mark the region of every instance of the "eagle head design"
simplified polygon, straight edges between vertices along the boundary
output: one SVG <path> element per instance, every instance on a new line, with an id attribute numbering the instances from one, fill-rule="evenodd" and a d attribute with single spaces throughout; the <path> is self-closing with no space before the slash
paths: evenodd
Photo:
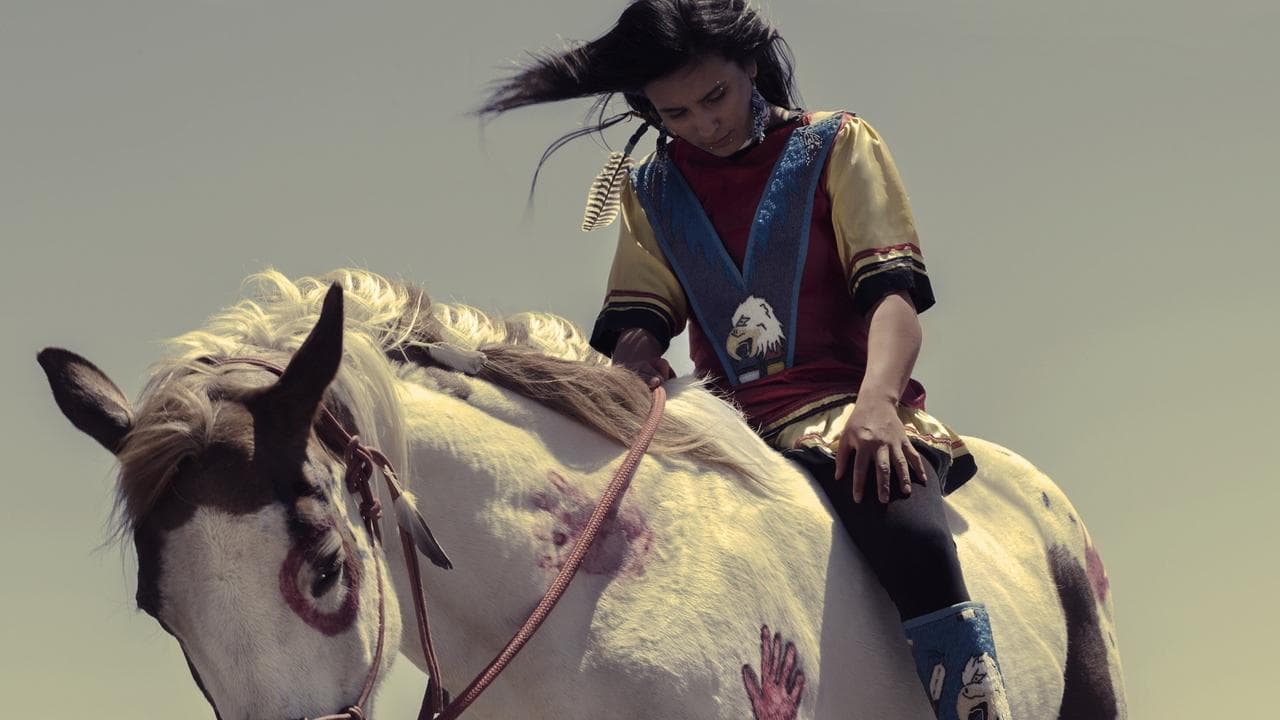
<path id="1" fill-rule="evenodd" d="M 784 335 L 780 323 L 769 304 L 765 300 L 749 295 L 735 310 L 732 329 L 727 340 L 726 347 L 729 356 L 736 361 L 754 357 L 764 357 L 780 348 L 784 339 Z"/>

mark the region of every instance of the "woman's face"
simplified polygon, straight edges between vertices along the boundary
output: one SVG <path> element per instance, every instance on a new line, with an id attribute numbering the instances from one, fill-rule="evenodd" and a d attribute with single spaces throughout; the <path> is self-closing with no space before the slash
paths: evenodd
<path id="1" fill-rule="evenodd" d="M 717 55 L 709 55 L 698 59 L 669 75 L 646 84 L 642 90 L 656 110 L 667 132 L 720 157 L 731 155 L 750 141 L 752 126 L 751 107 L 752 83 L 756 70 L 753 60 L 745 66 Z"/>

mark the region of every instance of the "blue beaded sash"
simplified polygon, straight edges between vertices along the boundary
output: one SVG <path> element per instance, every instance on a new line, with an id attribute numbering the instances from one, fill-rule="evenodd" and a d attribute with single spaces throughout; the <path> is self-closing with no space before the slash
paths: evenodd
<path id="1" fill-rule="evenodd" d="M 632 171 L 632 181 L 658 243 L 683 288 L 694 315 L 718 355 L 727 381 L 732 385 L 748 382 L 793 366 L 799 293 L 808 246 L 814 197 L 828 153 L 845 116 L 838 112 L 827 119 L 794 130 L 772 171 L 755 214 L 741 271 L 737 268 L 697 198 L 665 149 L 661 149 L 647 162 Z"/>

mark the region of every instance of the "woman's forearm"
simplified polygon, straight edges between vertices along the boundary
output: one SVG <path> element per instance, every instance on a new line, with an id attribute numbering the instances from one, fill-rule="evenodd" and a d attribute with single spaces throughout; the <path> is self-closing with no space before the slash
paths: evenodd
<path id="1" fill-rule="evenodd" d="M 904 291 L 884 297 L 871 311 L 868 338 L 867 367 L 858 395 L 860 399 L 881 399 L 897 404 L 910 379 L 922 342 L 922 331 L 914 304 Z"/>

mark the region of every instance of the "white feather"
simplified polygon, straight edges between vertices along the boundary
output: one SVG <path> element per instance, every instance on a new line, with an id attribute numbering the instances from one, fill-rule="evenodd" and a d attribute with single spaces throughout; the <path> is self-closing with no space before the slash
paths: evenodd
<path id="1" fill-rule="evenodd" d="M 479 373 L 485 361 L 485 354 L 476 350 L 472 350 L 448 343 L 428 343 L 426 348 L 432 360 L 453 370 L 459 371 L 469 375 L 475 375 Z"/>

